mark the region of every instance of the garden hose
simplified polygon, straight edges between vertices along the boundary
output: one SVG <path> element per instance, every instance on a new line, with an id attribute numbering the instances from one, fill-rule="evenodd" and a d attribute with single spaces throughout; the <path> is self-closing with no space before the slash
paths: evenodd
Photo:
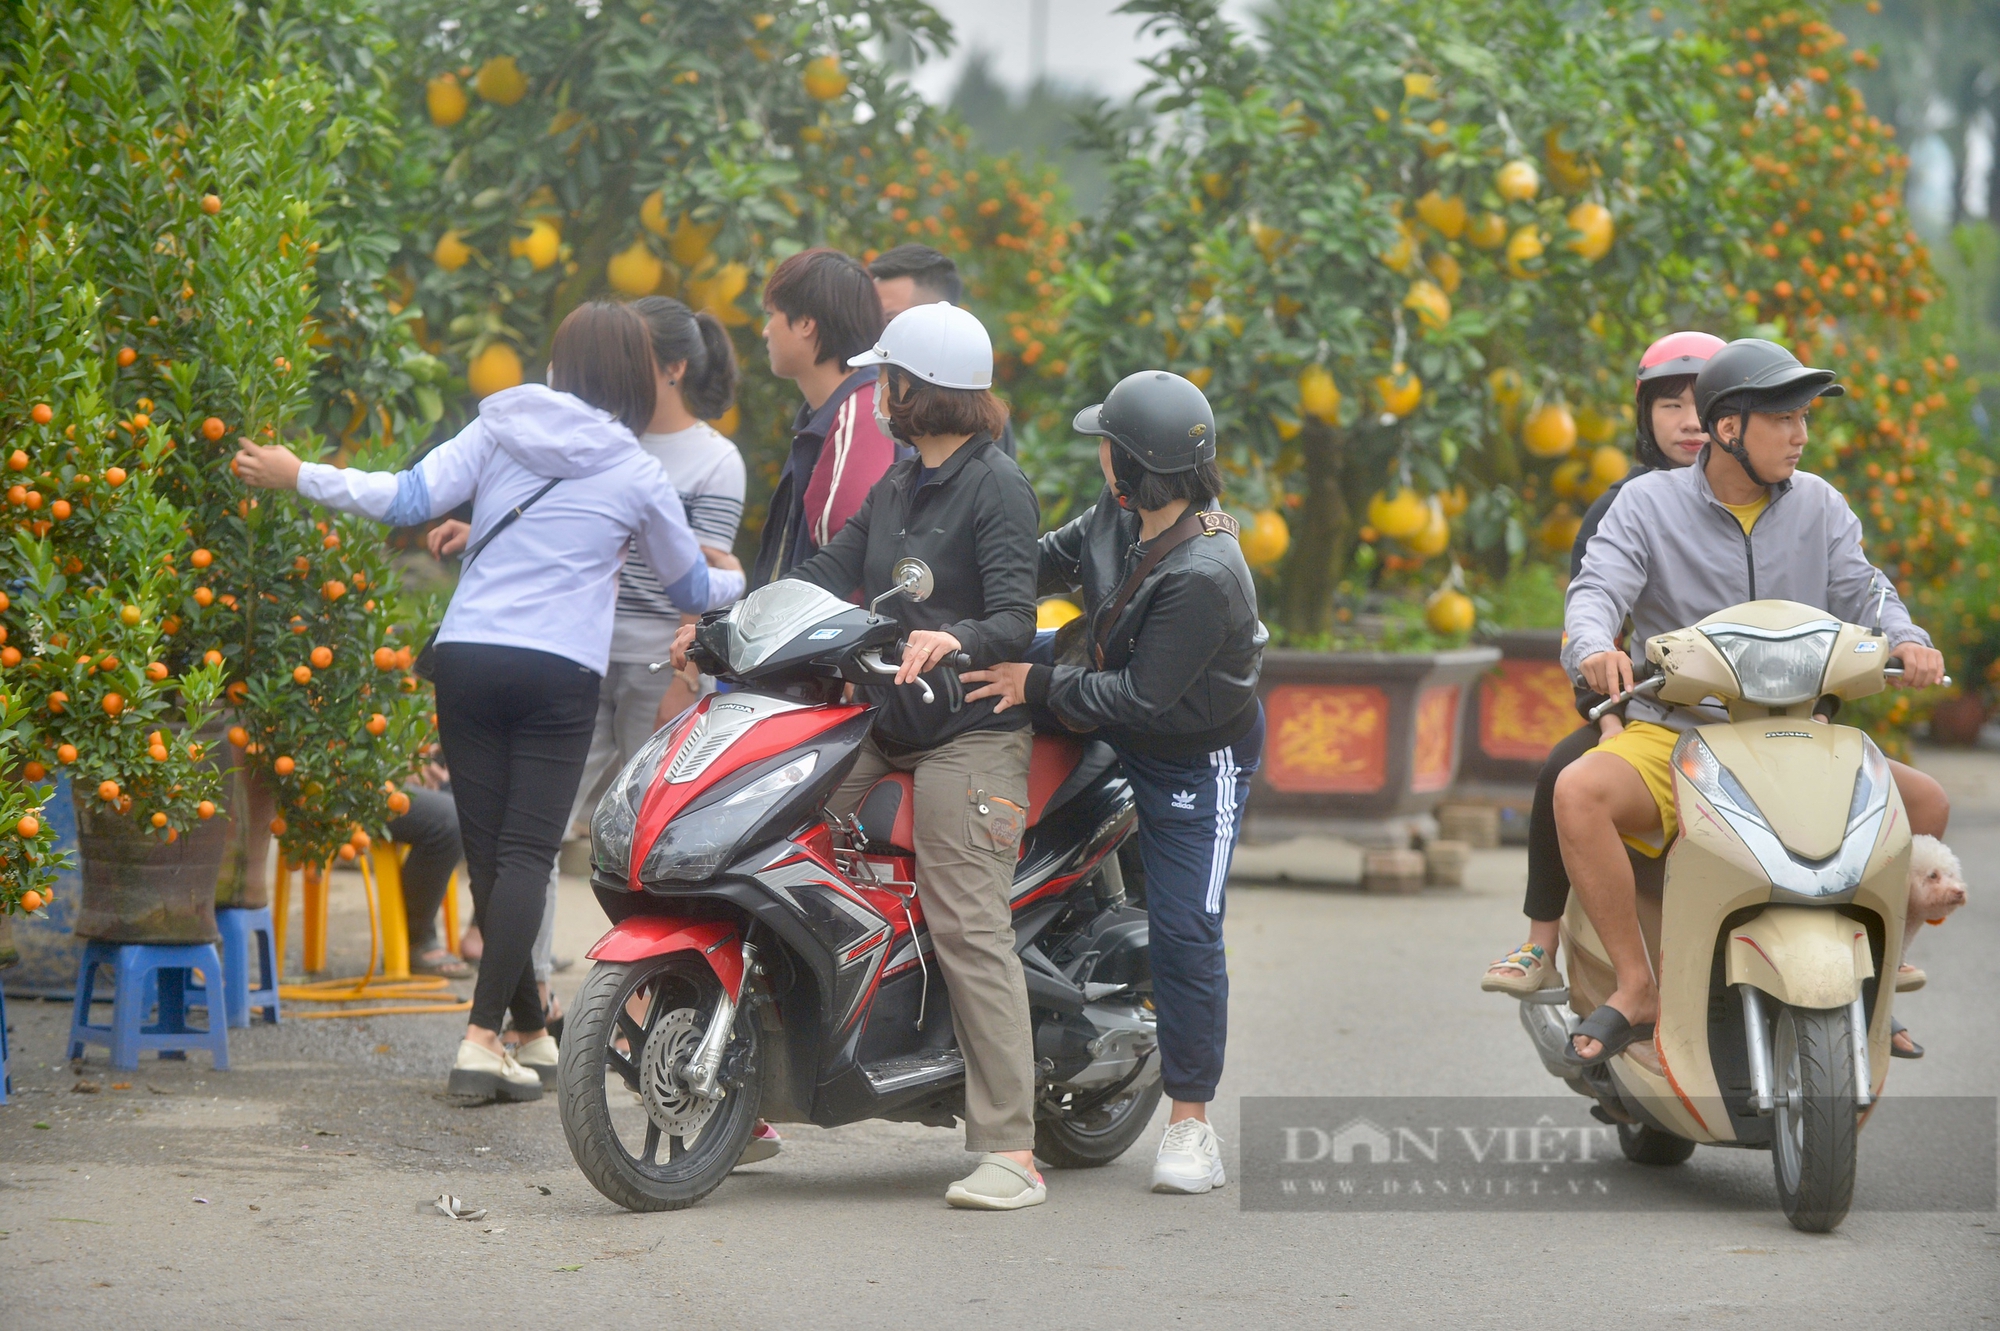
<path id="1" fill-rule="evenodd" d="M 330 1011 L 287 1012 L 283 1015 L 296 1019 L 328 1019 L 410 1014 L 468 1012 L 472 1002 L 456 998 L 444 976 L 424 976 L 401 979 L 375 978 L 375 967 L 382 940 L 375 879 L 366 855 L 356 859 L 363 882 L 370 923 L 369 969 L 363 976 L 279 985 L 280 999 L 294 1003 L 341 1004 L 372 1001 L 383 1006 L 345 1007 Z"/>

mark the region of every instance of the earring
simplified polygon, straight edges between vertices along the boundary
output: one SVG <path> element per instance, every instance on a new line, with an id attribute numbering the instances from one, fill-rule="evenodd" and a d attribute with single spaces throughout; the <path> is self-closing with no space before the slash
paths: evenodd
<path id="1" fill-rule="evenodd" d="M 675 386 L 678 381 L 670 378 L 666 380 L 666 386 L 671 387 Z"/>

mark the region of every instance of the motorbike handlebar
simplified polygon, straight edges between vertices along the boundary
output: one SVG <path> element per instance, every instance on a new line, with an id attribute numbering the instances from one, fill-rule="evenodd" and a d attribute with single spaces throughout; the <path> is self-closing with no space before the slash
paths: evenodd
<path id="1" fill-rule="evenodd" d="M 1900 659 L 1892 657 L 1885 664 L 1883 674 L 1885 679 L 1900 679 L 1904 673 L 1904 669 Z M 1953 684 L 1952 676 L 1946 675 L 1940 681 L 1938 686 L 1947 687 Z"/>
<path id="2" fill-rule="evenodd" d="M 948 698 L 949 711 L 956 712 L 963 703 L 963 693 L 956 674 L 959 670 L 971 668 L 971 660 L 968 653 L 961 651 L 946 655 L 932 670 L 945 672 L 942 677 Z M 856 661 L 865 669 L 872 673 L 892 676 L 897 673 L 899 666 L 888 661 L 880 649 L 857 653 Z M 936 702 L 936 693 L 928 681 L 919 675 L 912 683 L 921 690 L 925 704 Z M 899 656 L 902 644 L 897 649 Z"/>
<path id="3" fill-rule="evenodd" d="M 1594 723 L 1614 708 L 1640 696 L 1649 696 L 1658 691 L 1665 681 L 1665 676 L 1658 675 L 1639 683 L 1629 690 L 1607 699 L 1592 709 L 1587 715 L 1588 720 Z"/>

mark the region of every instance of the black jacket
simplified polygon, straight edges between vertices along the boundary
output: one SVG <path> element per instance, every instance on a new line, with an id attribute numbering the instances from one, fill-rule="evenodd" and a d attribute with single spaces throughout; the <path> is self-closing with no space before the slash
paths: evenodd
<path id="1" fill-rule="evenodd" d="M 924 560 L 936 578 L 933 594 L 921 603 L 897 596 L 880 607 L 910 630 L 941 630 L 956 637 L 976 668 L 1020 659 L 1032 641 L 1036 618 L 1035 576 L 1039 502 L 1019 466 L 983 433 L 953 452 L 930 481 L 920 483 L 922 460 L 916 456 L 896 463 L 869 492 L 861 508 L 817 555 L 793 568 L 787 576 L 811 582 L 837 595 L 871 600 L 892 585 L 892 568 L 906 554 Z M 1020 708 L 995 715 L 991 698 L 949 712 L 945 692 L 932 672 L 935 701 L 927 705 L 916 686 L 866 685 L 882 702 L 873 734 L 888 747 L 904 751 L 932 748 L 970 729 L 1023 729 L 1030 721 Z"/>
<path id="2" fill-rule="evenodd" d="M 1642 464 L 1635 464 L 1624 477 L 1614 483 L 1590 505 L 1582 519 L 1571 551 L 1570 576 L 1573 581 L 1581 570 L 1587 545 L 1626 482 L 1655 470 Z M 1573 684 L 1576 710 L 1588 722 L 1588 712 L 1606 700 L 1606 696 L 1598 693 L 1581 684 Z M 1615 711 L 1623 718 L 1623 705 Z"/>
<path id="3" fill-rule="evenodd" d="M 1033 666 L 1025 689 L 1030 703 L 1047 708 L 1073 729 L 1101 731 L 1102 737 L 1135 752 L 1167 758 L 1193 758 L 1237 742 L 1254 726 L 1261 654 L 1268 635 L 1258 617 L 1254 584 L 1235 537 L 1219 533 L 1194 537 L 1168 553 L 1135 592 L 1111 629 L 1102 671 L 1076 666 Z M 1096 642 L 1099 619 L 1145 551 L 1139 543 L 1140 515 L 1122 508 L 1107 487 L 1091 510 L 1040 539 L 1039 583 L 1042 593 L 1082 590 L 1088 642 Z"/>

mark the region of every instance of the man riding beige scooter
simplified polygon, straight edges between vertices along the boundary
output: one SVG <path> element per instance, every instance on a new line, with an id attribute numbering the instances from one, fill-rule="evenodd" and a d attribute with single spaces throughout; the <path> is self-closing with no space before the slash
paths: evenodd
<path id="1" fill-rule="evenodd" d="M 1819 607 L 1848 622 L 1878 624 L 1903 666 L 1903 685 L 1924 688 L 1943 679 L 1943 658 L 1909 616 L 1888 579 L 1868 563 L 1862 550 L 1860 522 L 1833 485 L 1797 469 L 1807 442 L 1807 411 L 1818 397 L 1844 394 L 1831 371 L 1806 368 L 1788 351 L 1769 341 L 1743 338 L 1716 353 L 1696 378 L 1696 407 L 1711 440 L 1695 466 L 1630 480 L 1603 521 L 1567 594 L 1563 665 L 1598 692 L 1615 697 L 1630 689 L 1647 640 L 1742 602 L 1783 599 Z M 1643 697 L 1632 700 L 1627 728 L 1566 769 L 1556 787 L 1556 822 L 1572 885 L 1616 972 L 1616 990 L 1577 1028 L 1569 1048 L 1580 1064 L 1593 1065 L 1652 1035 L 1659 998 L 1636 910 L 1634 873 L 1625 846 L 1656 858 L 1670 846 L 1677 831 L 1670 761 L 1680 731 L 1718 719 L 1715 708 L 1674 708 Z M 1949 803 L 1934 779 L 1901 764 L 1891 764 L 1913 832 L 1943 835 Z M 1631 656 L 1616 645 L 1629 615 Z"/>

